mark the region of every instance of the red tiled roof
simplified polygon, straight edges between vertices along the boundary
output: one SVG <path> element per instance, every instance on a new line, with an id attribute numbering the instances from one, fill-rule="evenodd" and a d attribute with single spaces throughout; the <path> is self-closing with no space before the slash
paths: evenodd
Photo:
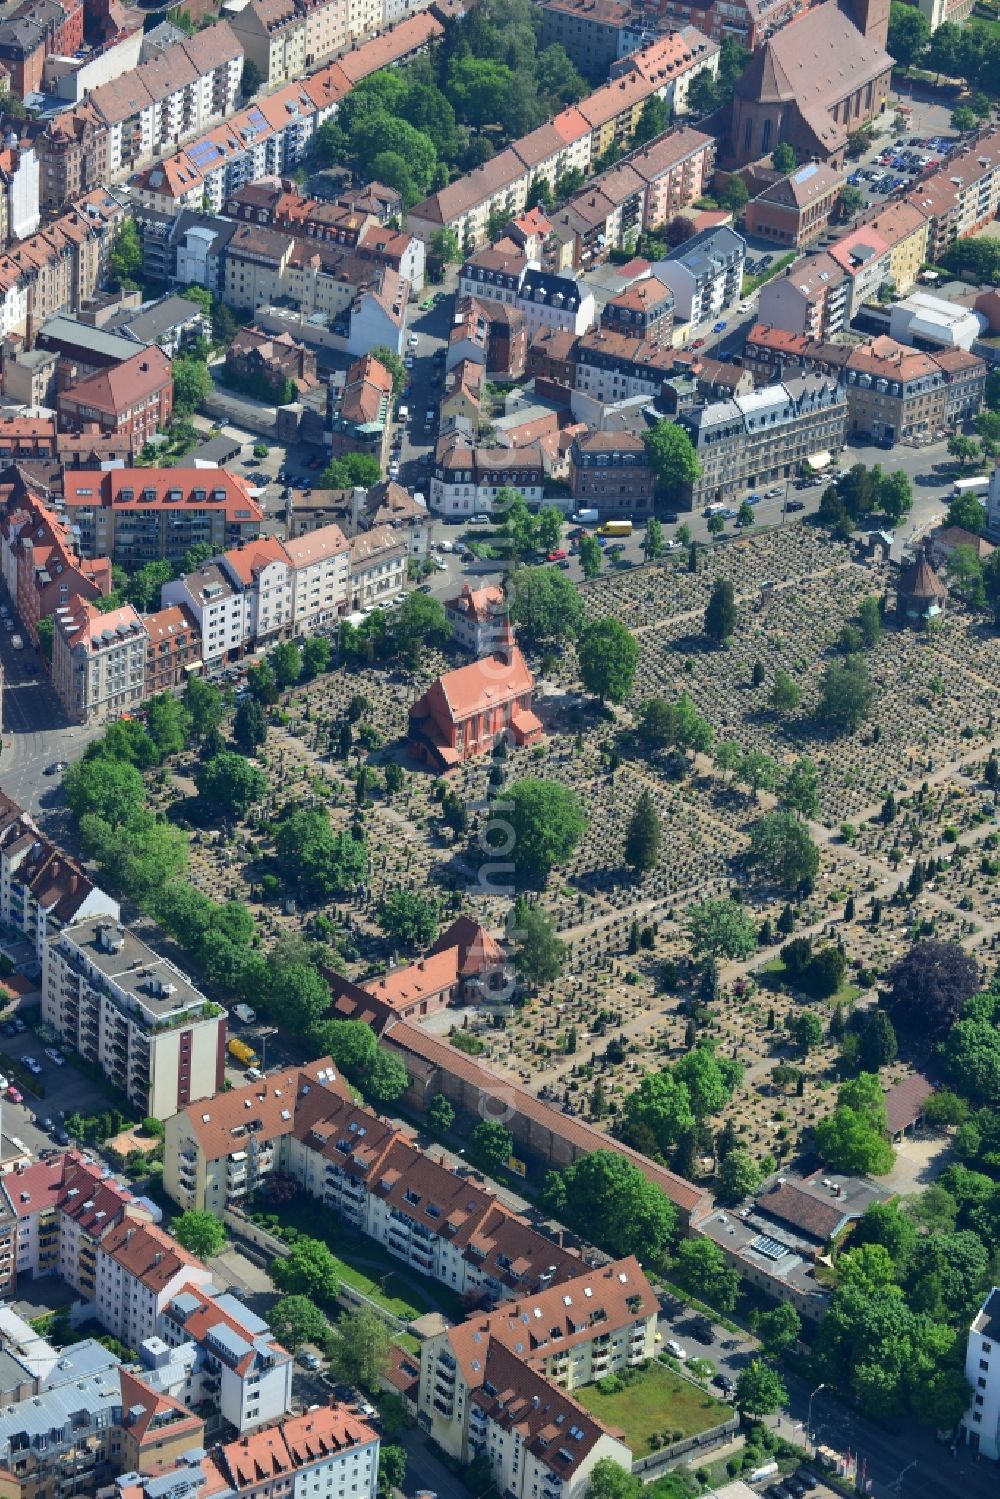
<path id="1" fill-rule="evenodd" d="M 912 1126 L 922 1114 L 924 1106 L 936 1090 L 926 1077 L 918 1073 L 910 1073 L 896 1083 L 887 1091 L 885 1099 L 888 1133 L 894 1134 Z"/>

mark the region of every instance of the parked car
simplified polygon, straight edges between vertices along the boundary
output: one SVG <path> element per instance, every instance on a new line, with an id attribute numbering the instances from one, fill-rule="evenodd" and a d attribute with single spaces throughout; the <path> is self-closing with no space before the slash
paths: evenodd
<path id="1" fill-rule="evenodd" d="M 416 334 L 411 332 L 408 337 L 408 347 L 412 349 L 416 348 L 418 344 L 418 338 Z"/>
<path id="2" fill-rule="evenodd" d="M 46 1047 L 44 1053 L 55 1065 L 61 1067 L 66 1065 L 66 1059 L 56 1047 Z"/>
<path id="3" fill-rule="evenodd" d="M 773 498 L 782 496 L 785 493 L 784 486 L 777 485 L 769 488 L 765 491 L 765 498 Z"/>
<path id="4" fill-rule="evenodd" d="M 319 1371 L 322 1367 L 321 1361 L 316 1354 L 307 1350 L 300 1352 L 297 1356 L 297 1362 L 304 1368 L 312 1372 Z"/>
<path id="5" fill-rule="evenodd" d="M 688 1356 L 686 1349 L 675 1339 L 667 1340 L 666 1348 L 674 1357 L 680 1361 L 685 1361 Z"/>
<path id="6" fill-rule="evenodd" d="M 38 1128 L 45 1134 L 52 1134 L 54 1129 L 53 1121 L 47 1116 L 43 1116 L 35 1115 L 35 1122 Z"/>
<path id="7" fill-rule="evenodd" d="M 567 551 L 563 548 L 556 548 L 546 554 L 548 562 L 557 562 L 567 558 Z"/>
<path id="8" fill-rule="evenodd" d="M 4 1091 L 4 1095 L 7 1100 L 14 1103 L 19 1104 L 23 1103 L 23 1095 L 19 1089 L 13 1084 L 9 1084 Z"/>
<path id="9" fill-rule="evenodd" d="M 717 1388 L 725 1394 L 731 1393 L 735 1388 L 735 1382 L 727 1375 L 723 1373 L 717 1373 L 712 1380 L 713 1386 Z"/>
<path id="10" fill-rule="evenodd" d="M 44 773 L 47 776 L 52 776 L 63 773 L 68 768 L 68 761 L 60 760 L 51 764 L 45 768 Z"/>
<path id="11" fill-rule="evenodd" d="M 726 329 L 727 325 L 726 320 L 721 320 L 714 325 L 713 326 L 712 333 L 720 333 Z"/>
<path id="12" fill-rule="evenodd" d="M 63 1147 L 71 1145 L 71 1138 L 63 1125 L 58 1125 L 52 1130 L 52 1135 L 57 1144 Z"/>
<path id="13" fill-rule="evenodd" d="M 31 1055 L 25 1053 L 21 1060 L 24 1067 L 34 1075 L 40 1075 L 43 1069 L 40 1063 Z"/>
<path id="14" fill-rule="evenodd" d="M 788 512 L 798 512 L 805 509 L 805 502 L 803 501 L 791 499 L 787 501 L 785 507 Z"/>

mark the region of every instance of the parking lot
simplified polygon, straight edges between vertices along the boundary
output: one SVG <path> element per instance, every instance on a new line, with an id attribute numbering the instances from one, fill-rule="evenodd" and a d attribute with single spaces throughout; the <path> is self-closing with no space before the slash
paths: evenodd
<path id="1" fill-rule="evenodd" d="M 67 1058 L 60 1066 L 46 1053 L 49 1044 L 29 1028 L 16 1035 L 0 1035 L 0 1070 L 22 1096 L 20 1103 L 5 1095 L 3 1103 L 3 1132 L 8 1140 L 19 1139 L 34 1156 L 63 1142 L 58 1138 L 65 1116 L 70 1113 L 93 1114 L 109 1107 L 108 1096 L 85 1076 L 73 1063 L 71 1055 L 62 1047 L 54 1048 Z M 16 1060 L 22 1070 L 15 1081 L 4 1058 Z M 32 1075 L 35 1086 L 41 1090 L 41 1096 L 33 1093 L 21 1079 L 24 1074 Z M 30 1074 L 25 1060 L 29 1056 L 39 1068 L 38 1074 Z"/>

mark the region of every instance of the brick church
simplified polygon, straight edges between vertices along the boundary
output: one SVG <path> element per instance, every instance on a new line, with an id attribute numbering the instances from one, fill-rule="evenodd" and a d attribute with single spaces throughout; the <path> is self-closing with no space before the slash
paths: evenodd
<path id="1" fill-rule="evenodd" d="M 795 146 L 800 162 L 816 160 L 839 166 L 843 164 L 848 136 L 879 114 L 888 96 L 893 62 L 886 50 L 890 0 L 825 0 L 776 33 L 755 54 L 736 85 L 733 99 L 727 165 L 743 165 L 768 155 L 781 141 Z"/>

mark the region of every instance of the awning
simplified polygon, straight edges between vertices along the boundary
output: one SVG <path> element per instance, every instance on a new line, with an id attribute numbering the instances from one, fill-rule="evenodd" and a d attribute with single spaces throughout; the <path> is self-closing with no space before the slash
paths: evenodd
<path id="1" fill-rule="evenodd" d="M 821 451 L 808 457 L 806 461 L 809 468 L 814 472 L 818 472 L 828 467 L 832 460 L 832 454 L 828 451 Z"/>

